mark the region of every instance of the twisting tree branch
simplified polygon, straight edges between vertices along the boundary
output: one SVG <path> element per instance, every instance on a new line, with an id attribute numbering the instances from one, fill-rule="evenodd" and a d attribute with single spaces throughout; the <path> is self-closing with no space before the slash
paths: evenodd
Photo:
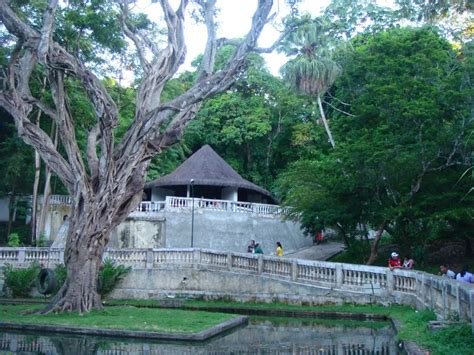
<path id="1" fill-rule="evenodd" d="M 40 63 L 47 64 L 46 57 L 49 51 L 52 36 L 52 32 L 54 27 L 54 18 L 58 2 L 57 0 L 51 0 L 48 5 L 44 13 L 43 22 L 43 26 L 41 32 L 41 38 L 38 45 L 38 58 Z"/>
<path id="2" fill-rule="evenodd" d="M 121 11 L 120 22 L 122 30 L 126 36 L 132 40 L 136 47 L 139 59 L 143 69 L 146 74 L 150 69 L 150 65 L 146 57 L 146 43 L 144 43 L 142 38 L 137 34 L 135 28 L 127 24 L 127 20 L 129 15 L 129 4 L 128 0 L 123 0 L 121 7 Z"/>
<path id="3" fill-rule="evenodd" d="M 69 163 L 73 171 L 73 173 L 78 179 L 80 178 L 84 179 L 85 169 L 75 135 L 74 126 L 67 108 L 66 97 L 64 89 L 64 74 L 60 70 L 55 72 L 50 72 L 49 80 L 53 99 L 56 107 L 57 112 L 55 119 L 60 132 L 61 141 L 66 151 Z"/>
<path id="4" fill-rule="evenodd" d="M 217 52 L 216 29 L 215 20 L 214 22 L 216 0 L 210 0 L 206 1 L 200 0 L 196 1 L 201 7 L 205 17 L 206 28 L 207 32 L 207 40 L 205 49 L 200 68 L 199 79 L 201 79 L 210 75 L 211 75 L 214 69 L 215 59 Z"/>
<path id="5" fill-rule="evenodd" d="M 19 136 L 28 144 L 34 147 L 39 153 L 41 157 L 48 165 L 59 177 L 70 191 L 73 191 L 74 183 L 74 177 L 72 173 L 72 170 L 68 163 L 56 150 L 54 144 L 46 133 L 37 126 L 30 122 L 22 108 L 18 109 L 9 97 L 0 92 L 0 105 L 4 108 L 14 117 Z"/>

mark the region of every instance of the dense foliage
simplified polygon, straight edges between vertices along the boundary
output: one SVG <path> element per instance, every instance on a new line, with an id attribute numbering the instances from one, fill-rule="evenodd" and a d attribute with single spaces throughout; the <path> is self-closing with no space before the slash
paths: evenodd
<path id="1" fill-rule="evenodd" d="M 306 228 L 314 230 L 326 226 L 336 227 L 349 244 L 359 236 L 367 236 L 368 229 L 378 229 L 381 224 L 407 252 L 411 249 L 416 252 L 418 259 L 423 257 L 424 248 L 435 239 L 464 239 L 468 245 L 472 227 L 473 195 L 468 193 L 472 179 L 459 179 L 471 163 L 472 142 L 469 138 L 472 133 L 472 61 L 466 53 L 453 51 L 449 43 L 430 28 L 414 29 L 406 28 L 392 30 L 372 35 L 360 35 L 352 41 L 352 49 L 339 52 L 339 58 L 344 70 L 332 93 L 343 106 L 346 114 L 334 110 L 331 124 L 339 145 L 334 151 L 318 152 L 311 158 L 297 161 L 280 179 L 280 191 L 286 198 L 286 203 L 295 207 L 295 213 L 301 213 Z"/>
<path id="2" fill-rule="evenodd" d="M 131 269 L 131 267 L 127 267 L 123 265 L 115 265 L 110 259 L 106 259 L 103 264 L 99 274 L 98 282 L 99 282 L 98 288 L 98 292 L 103 296 L 107 296 Z"/>
<path id="3" fill-rule="evenodd" d="M 37 264 L 33 264 L 26 268 L 16 268 L 11 265 L 7 264 L 4 268 L 5 281 L 5 285 L 10 292 L 13 298 L 22 297 L 29 297 L 35 281 L 37 277 L 41 267 Z"/>

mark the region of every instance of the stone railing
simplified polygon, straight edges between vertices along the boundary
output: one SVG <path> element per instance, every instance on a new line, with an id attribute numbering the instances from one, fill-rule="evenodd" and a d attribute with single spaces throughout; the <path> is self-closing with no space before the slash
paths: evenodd
<path id="1" fill-rule="evenodd" d="M 269 216 L 276 215 L 288 214 L 289 208 L 283 208 L 277 205 L 243 202 L 237 201 L 221 200 L 198 198 L 194 198 L 194 208 L 217 211 L 221 211 L 241 213 L 250 213 Z M 146 214 L 159 212 L 164 210 L 191 209 L 193 202 L 193 198 L 167 196 L 165 201 L 142 201 L 133 213 L 146 213 Z M 67 195 L 49 195 L 49 205 L 72 205 L 72 198 Z M 42 204 L 42 196 L 40 202 Z"/>
<path id="2" fill-rule="evenodd" d="M 195 210 L 205 209 L 206 210 L 230 212 L 243 213 L 251 213 L 261 215 L 280 215 L 288 213 L 288 208 L 282 208 L 278 205 L 274 205 L 255 203 L 212 199 L 179 197 L 167 196 L 165 201 L 142 201 L 135 211 L 148 213 L 159 212 L 163 210 L 191 209 L 194 203 Z"/>
<path id="3" fill-rule="evenodd" d="M 175 265 L 180 267 L 198 267 L 206 269 L 246 273 L 268 277 L 274 277 L 285 281 L 322 287 L 340 291 L 348 291 L 373 296 L 394 296 L 400 303 L 415 304 L 433 309 L 445 319 L 454 314 L 465 320 L 474 320 L 474 285 L 464 283 L 419 271 L 397 270 L 391 271 L 387 268 L 370 266 L 281 258 L 255 254 L 224 252 L 212 250 L 199 249 L 108 249 L 103 256 L 119 264 L 130 266 L 135 270 L 158 269 L 164 266 Z M 59 249 L 41 248 L 0 248 L 0 265 L 9 264 L 23 268 L 35 261 L 47 267 L 51 267 L 63 261 L 63 251 Z"/>
<path id="4" fill-rule="evenodd" d="M 50 195 L 49 198 L 49 204 L 52 205 L 72 205 L 72 200 L 71 196 L 67 195 Z M 40 202 L 42 205 L 44 196 L 41 196 L 40 198 Z"/>

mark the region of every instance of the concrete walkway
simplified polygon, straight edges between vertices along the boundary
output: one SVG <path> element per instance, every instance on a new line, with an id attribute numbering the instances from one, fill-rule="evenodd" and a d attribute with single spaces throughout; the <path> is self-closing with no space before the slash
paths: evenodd
<path id="1" fill-rule="evenodd" d="M 322 261 L 326 260 L 343 250 L 344 250 L 344 244 L 340 242 L 327 241 L 319 245 L 314 245 L 308 248 L 302 249 L 298 251 L 290 253 L 284 255 L 284 257 L 290 258 L 294 258 L 310 260 L 318 260 Z"/>

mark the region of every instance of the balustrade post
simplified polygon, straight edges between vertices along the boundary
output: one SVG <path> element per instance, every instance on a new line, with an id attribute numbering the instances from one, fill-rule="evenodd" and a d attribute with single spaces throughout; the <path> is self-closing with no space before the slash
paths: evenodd
<path id="1" fill-rule="evenodd" d="M 227 267 L 230 271 L 232 268 L 232 262 L 233 254 L 230 252 L 228 252 L 227 255 Z"/>
<path id="2" fill-rule="evenodd" d="M 430 303 L 430 309 L 434 310 L 435 301 L 434 296 L 433 281 L 433 277 L 430 276 L 430 285 L 429 289 Z"/>
<path id="3" fill-rule="evenodd" d="M 342 264 L 337 263 L 335 267 L 336 285 L 337 288 L 341 288 L 343 284 L 343 271 Z"/>
<path id="4" fill-rule="evenodd" d="M 420 280 L 420 279 L 422 276 L 423 275 L 419 272 L 415 272 L 416 285 L 415 290 L 418 299 L 420 294 L 421 295 L 422 288 L 422 284 Z"/>
<path id="5" fill-rule="evenodd" d="M 63 248 L 61 248 L 59 252 L 59 260 L 61 264 L 65 265 L 64 254 L 65 249 Z"/>
<path id="6" fill-rule="evenodd" d="M 264 255 L 260 254 L 258 256 L 258 274 L 262 274 L 263 272 L 263 256 Z"/>
<path id="7" fill-rule="evenodd" d="M 456 287 L 456 297 L 457 311 L 460 316 L 461 316 L 462 308 L 460 293 L 460 286 L 457 282 Z"/>
<path id="8" fill-rule="evenodd" d="M 147 270 L 152 269 L 154 264 L 153 249 L 149 248 L 151 249 L 147 249 L 146 253 L 145 266 L 145 267 Z"/>
<path id="9" fill-rule="evenodd" d="M 395 278 L 393 274 L 393 271 L 389 269 L 388 268 L 386 273 L 387 277 L 387 289 L 390 295 L 392 295 L 395 289 Z"/>
<path id="10" fill-rule="evenodd" d="M 18 261 L 17 261 L 19 265 L 23 265 L 25 262 L 26 255 L 25 250 L 24 248 L 20 248 L 18 252 Z"/>
<path id="11" fill-rule="evenodd" d="M 295 259 L 292 260 L 291 269 L 291 279 L 292 281 L 296 281 L 297 280 L 298 272 L 298 267 L 297 260 Z"/>
<path id="12" fill-rule="evenodd" d="M 201 250 L 199 249 L 193 249 L 193 266 L 195 266 L 195 267 L 201 263 Z"/>
<path id="13" fill-rule="evenodd" d="M 424 272 L 421 276 L 421 291 L 420 289 L 421 300 L 424 308 L 426 308 L 427 307 L 426 294 L 425 277 L 426 279 Z"/>
<path id="14" fill-rule="evenodd" d="M 444 278 L 444 280 L 442 280 L 442 309 L 443 319 L 446 320 L 448 315 L 448 311 L 447 288 L 447 282 Z"/>
<path id="15" fill-rule="evenodd" d="M 106 260 L 109 256 L 109 253 L 107 249 L 106 252 L 105 250 L 102 256 L 102 261 Z"/>
<path id="16" fill-rule="evenodd" d="M 474 291 L 471 290 L 470 293 L 469 297 L 470 301 L 469 303 L 470 311 L 471 326 L 472 330 L 472 335 L 474 335 Z"/>

